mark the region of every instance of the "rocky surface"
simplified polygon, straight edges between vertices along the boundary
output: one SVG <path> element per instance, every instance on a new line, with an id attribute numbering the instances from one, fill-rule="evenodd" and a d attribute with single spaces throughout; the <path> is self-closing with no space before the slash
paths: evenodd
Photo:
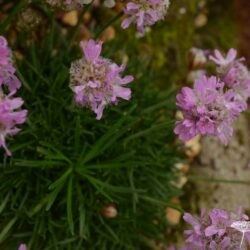
<path id="1" fill-rule="evenodd" d="M 241 116 L 239 120 L 236 122 L 235 127 L 234 136 L 227 147 L 223 146 L 216 138 L 208 137 L 202 139 L 202 150 L 197 164 L 192 169 L 194 185 L 197 188 L 193 196 L 194 201 L 197 207 L 202 208 L 202 207 L 211 208 L 216 207 L 233 211 L 240 206 L 247 210 L 250 208 L 250 170 L 249 166 L 250 154 L 250 144 L 248 120 L 248 116 Z"/>

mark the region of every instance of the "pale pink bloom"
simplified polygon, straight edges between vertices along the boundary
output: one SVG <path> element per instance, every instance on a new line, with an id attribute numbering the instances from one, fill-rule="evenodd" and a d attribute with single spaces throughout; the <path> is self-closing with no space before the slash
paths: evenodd
<path id="1" fill-rule="evenodd" d="M 235 60 L 237 55 L 237 51 L 236 50 L 232 48 L 233 49 L 230 49 L 226 56 L 227 57 L 223 57 L 223 56 L 219 50 L 215 50 L 214 55 L 215 56 L 210 55 L 209 58 L 209 59 L 213 61 L 218 65 L 223 66 L 227 66 Z"/>
<path id="2" fill-rule="evenodd" d="M 80 44 L 82 48 L 84 57 L 72 63 L 70 71 L 70 86 L 75 95 L 75 101 L 78 105 L 90 108 L 90 109 L 96 113 L 98 121 L 102 117 L 104 108 L 108 105 L 118 103 L 120 98 L 127 100 L 131 99 L 131 90 L 124 86 L 133 81 L 133 77 L 129 75 L 121 78 L 121 75 L 125 69 L 125 65 L 119 66 L 108 59 L 104 58 L 100 56 L 102 48 L 102 42 L 96 42 L 90 39 L 86 45 L 82 43 Z"/>
<path id="3" fill-rule="evenodd" d="M 0 147 L 3 147 L 5 150 L 7 155 L 11 157 L 11 153 L 9 150 L 6 145 L 6 138 L 9 136 L 13 136 L 17 134 L 20 130 L 16 125 L 18 125 L 22 124 L 26 121 L 27 115 L 27 110 L 22 110 L 21 107 L 23 104 L 23 100 L 20 98 L 14 98 L 6 96 L 4 98 L 3 94 L 1 97 L 0 95 Z"/>
<path id="4" fill-rule="evenodd" d="M 16 70 L 12 63 L 11 52 L 8 46 L 6 39 L 2 36 L 0 36 L 0 87 L 4 86 L 3 85 L 7 86 L 8 89 L 10 93 L 14 94 L 21 86 L 21 82 L 19 80 L 15 75 Z"/>
<path id="5" fill-rule="evenodd" d="M 177 105 L 183 113 L 184 119 L 177 122 L 174 132 L 179 135 L 180 140 L 188 141 L 198 134 L 203 135 L 211 135 L 216 136 L 225 144 L 227 144 L 229 139 L 232 135 L 233 131 L 232 124 L 236 117 L 240 111 L 240 107 L 237 106 L 237 103 L 232 102 L 233 93 L 229 92 L 224 92 L 224 83 L 220 81 L 215 77 L 206 78 L 206 76 L 202 76 L 201 78 L 195 81 L 194 88 L 184 87 L 176 97 Z"/>
<path id="6" fill-rule="evenodd" d="M 131 1 L 127 3 L 124 9 L 124 13 L 126 14 L 126 18 L 123 21 L 121 25 L 123 29 L 125 29 L 129 27 L 132 23 L 136 23 L 137 29 L 140 33 L 144 33 L 144 30 L 146 26 L 150 26 L 154 25 L 157 21 L 162 20 L 164 19 L 167 12 L 167 10 L 169 6 L 169 0 L 140 0 L 138 1 Z"/>
<path id="7" fill-rule="evenodd" d="M 192 228 L 184 231 L 186 245 L 179 250 L 240 250 L 241 243 L 242 239 L 241 233 L 236 230 L 232 229 L 231 225 L 236 221 L 240 220 L 247 223 L 248 217 L 241 213 L 233 214 L 225 210 L 215 208 L 210 211 L 202 210 L 200 216 L 194 216 L 188 213 L 184 214 L 183 218 Z M 250 235 L 246 232 L 246 238 L 249 242 L 248 236 Z"/>
<path id="8" fill-rule="evenodd" d="M 18 250 L 28 250 L 27 245 L 25 244 L 20 244 Z"/>
<path id="9" fill-rule="evenodd" d="M 235 93 L 234 97 L 234 101 L 240 104 L 241 108 L 241 112 L 247 109 L 247 101 L 250 96 L 250 74 L 248 68 L 244 65 L 243 61 L 244 63 L 245 58 L 236 59 L 237 51 L 231 48 L 227 54 L 226 58 L 223 58 L 220 53 L 221 52 L 216 51 L 217 59 L 210 57 L 210 59 L 216 63 L 218 65 L 217 70 L 218 75 L 220 78 L 226 85 L 228 87 Z"/>

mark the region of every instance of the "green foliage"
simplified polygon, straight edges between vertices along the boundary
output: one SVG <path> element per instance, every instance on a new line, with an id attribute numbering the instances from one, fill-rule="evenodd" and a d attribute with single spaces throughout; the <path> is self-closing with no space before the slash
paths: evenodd
<path id="1" fill-rule="evenodd" d="M 150 240 L 163 240 L 163 234 L 167 223 L 164 212 L 167 206 L 175 207 L 170 201 L 172 197 L 180 196 L 181 192 L 171 184 L 176 177 L 175 163 L 180 161 L 181 157 L 178 152 L 173 131 L 175 108 L 175 81 L 184 77 L 186 72 L 185 57 L 193 42 L 194 29 L 186 22 L 194 17 L 196 1 L 173 3 L 173 9 L 166 23 L 158 24 L 145 38 L 135 39 L 134 30 L 120 32 L 119 21 L 116 25 L 119 35 L 112 41 L 104 45 L 104 54 L 118 62 L 126 55 L 129 59 L 127 72 L 136 76 L 136 81 L 132 83 L 133 97 L 130 102 L 121 102 L 118 106 L 105 109 L 103 120 L 97 121 L 93 113 L 86 109 L 78 108 L 72 102 L 73 96 L 69 87 L 69 67 L 71 61 L 80 57 L 81 53 L 77 46 L 77 28 L 70 29 L 68 35 L 64 35 L 61 24 L 54 18 L 53 12 L 36 1 L 36 7 L 44 11 L 47 21 L 47 30 L 40 39 L 41 30 L 37 31 L 35 39 L 31 39 L 31 32 L 18 32 L 15 48 L 21 51 L 25 58 L 17 63 L 19 77 L 24 85 L 20 93 L 25 101 L 25 106 L 29 111 L 28 120 L 21 133 L 9 142 L 13 157 L 9 159 L 2 154 L 0 178 L 0 222 L 1 226 L 0 241 L 2 249 L 16 249 L 19 242 L 27 242 L 31 249 L 99 249 L 107 250 L 132 249 L 150 249 Z M 13 7 L 11 14 L 0 24 L 0 30 L 6 34 L 10 32 L 17 13 L 24 6 L 20 4 Z M 104 217 L 100 211 L 109 204 L 114 204 L 118 211 L 118 217 L 111 219 Z M 93 15 L 97 17 L 99 23 L 105 24 L 102 18 L 111 21 L 115 14 L 109 10 L 101 15 L 92 11 Z M 189 15 L 173 17 L 175 11 L 184 4 Z M 96 35 L 102 30 L 97 26 L 93 31 Z M 183 29 L 186 33 L 183 38 Z"/>

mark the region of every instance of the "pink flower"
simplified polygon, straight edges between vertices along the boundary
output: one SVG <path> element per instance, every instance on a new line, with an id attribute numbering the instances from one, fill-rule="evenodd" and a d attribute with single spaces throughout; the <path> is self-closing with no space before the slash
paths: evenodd
<path id="1" fill-rule="evenodd" d="M 86 45 L 80 44 L 82 48 L 84 57 L 72 63 L 70 71 L 70 86 L 75 95 L 75 101 L 78 105 L 90 108 L 90 109 L 96 113 L 98 121 L 102 117 L 104 108 L 110 104 L 117 104 L 120 98 L 127 100 L 131 99 L 131 90 L 123 86 L 133 81 L 133 77 L 129 76 L 121 77 L 122 72 L 125 70 L 125 65 L 119 66 L 111 61 L 100 56 L 102 48 L 102 42 L 96 42 L 90 39 Z"/>
<path id="2" fill-rule="evenodd" d="M 229 218 L 229 214 L 226 211 L 218 209 L 213 209 L 209 214 L 210 219 L 212 224 L 205 229 L 205 235 L 208 236 L 212 236 L 216 234 L 220 235 L 218 236 L 223 236 L 227 230 L 225 229 L 231 225 L 231 222 Z"/>
<path id="3" fill-rule="evenodd" d="M 2 36 L 0 36 L 0 47 L 7 47 L 7 40 Z"/>
<path id="4" fill-rule="evenodd" d="M 194 89 L 185 86 L 176 97 L 177 105 L 183 113 L 184 119 L 177 122 L 174 132 L 179 135 L 180 140 L 187 141 L 199 134 L 204 135 L 210 135 L 217 136 L 226 145 L 233 132 L 232 124 L 238 114 L 240 109 L 237 105 L 237 103 L 232 102 L 232 97 L 234 97 L 227 92 L 223 93 L 224 83 L 220 81 L 215 77 L 208 78 L 205 75 L 195 82 Z"/>
<path id="5" fill-rule="evenodd" d="M 199 235 L 201 235 L 201 221 L 198 219 L 194 217 L 189 213 L 185 213 L 183 217 L 184 220 L 191 225 L 192 225 L 193 228 L 195 233 Z"/>
<path id="6" fill-rule="evenodd" d="M 221 51 L 215 50 L 214 55 L 215 56 L 209 56 L 209 59 L 213 61 L 218 65 L 223 66 L 227 66 L 231 63 L 234 62 L 235 59 L 237 55 L 237 51 L 236 50 L 232 48 L 233 49 L 230 49 L 226 56 L 227 57 L 223 57 L 221 53 L 219 52 Z"/>
<path id="7" fill-rule="evenodd" d="M 85 47 L 82 41 L 80 44 L 80 45 L 82 49 L 86 60 L 91 63 L 92 62 L 94 63 L 99 57 L 101 53 L 102 49 L 102 41 L 96 42 L 93 40 L 89 40 Z"/>
<path id="8" fill-rule="evenodd" d="M 7 86 L 8 90 L 12 93 L 15 93 L 21 86 L 21 84 L 19 80 L 15 75 L 15 73 L 16 69 L 12 66 L 11 52 L 7 46 L 7 42 L 5 38 L 1 36 L 0 37 L 0 87 L 4 85 Z"/>
<path id="9" fill-rule="evenodd" d="M 195 247 L 202 247 L 206 244 L 205 239 L 204 228 L 206 224 L 208 219 L 208 214 L 207 216 L 206 210 L 202 209 L 201 211 L 200 218 L 199 217 L 195 217 L 188 213 L 185 213 L 183 217 L 183 219 L 193 227 L 193 229 L 189 230 L 185 230 L 183 234 L 187 236 L 186 242 L 189 244 L 187 245 L 192 244 L 194 248 Z"/>
<path id="10" fill-rule="evenodd" d="M 186 245 L 179 250 L 206 250 L 210 249 L 213 250 L 218 249 L 222 250 L 235 249 L 240 249 L 240 247 L 242 236 L 240 231 L 234 230 L 231 226 L 233 221 L 246 221 L 247 217 L 241 213 L 237 213 L 236 215 L 225 210 L 214 208 L 210 212 L 203 209 L 199 217 L 195 217 L 188 213 L 184 213 L 183 219 L 192 226 L 192 228 L 184 231 L 184 235 L 187 237 L 185 241 Z M 246 233 L 246 238 L 249 242 L 249 235 L 250 234 Z"/>
<path id="11" fill-rule="evenodd" d="M 20 244 L 18 250 L 28 250 L 27 245 L 25 244 Z"/>
<path id="12" fill-rule="evenodd" d="M 7 42 L 4 37 L 0 36 L 0 147 L 4 148 L 7 155 L 11 157 L 11 153 L 6 145 L 6 138 L 9 136 L 13 136 L 17 134 L 20 130 L 16 125 L 23 124 L 26 120 L 27 114 L 27 110 L 21 110 L 21 106 L 23 105 L 23 101 L 21 98 L 13 97 L 17 90 L 21 87 L 21 83 L 15 75 L 15 69 L 12 64 L 11 55 L 11 51 L 7 46 Z M 7 90 L 2 87 L 4 84 L 7 88 Z M 10 93 L 4 93 L 8 91 Z"/>
<path id="13" fill-rule="evenodd" d="M 26 120 L 27 114 L 27 110 L 21 110 L 21 106 L 23 105 L 23 100 L 20 98 L 12 98 L 9 96 L 4 97 L 4 95 L 0 96 L 0 147 L 3 147 L 5 150 L 7 155 L 11 157 L 11 153 L 9 150 L 6 145 L 6 137 L 15 135 L 21 130 L 15 126 L 18 125 L 23 124 Z"/>
<path id="14" fill-rule="evenodd" d="M 145 26 L 150 26 L 154 25 L 157 21 L 162 20 L 163 20 L 167 12 L 167 10 L 169 6 L 169 0 L 138 0 L 140 1 L 136 1 L 128 2 L 124 9 L 124 13 L 128 16 L 123 20 L 121 27 L 124 29 L 128 28 L 132 23 L 136 23 L 137 29 L 140 33 L 144 33 L 144 30 Z"/>
<path id="15" fill-rule="evenodd" d="M 231 48 L 227 54 L 226 60 L 221 56 L 220 52 L 216 51 L 217 57 L 218 57 L 217 61 L 214 57 L 210 57 L 210 59 L 218 64 L 217 71 L 218 75 L 223 82 L 235 93 L 234 97 L 234 101 L 238 103 L 241 107 L 241 111 L 243 111 L 247 109 L 247 101 L 250 96 L 250 75 L 249 71 L 245 65 L 243 64 L 244 58 L 236 59 L 237 51 Z"/>

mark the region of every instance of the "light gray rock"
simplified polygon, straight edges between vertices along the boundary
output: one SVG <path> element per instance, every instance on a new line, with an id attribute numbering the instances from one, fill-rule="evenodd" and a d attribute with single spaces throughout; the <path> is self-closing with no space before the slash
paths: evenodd
<path id="1" fill-rule="evenodd" d="M 242 115 L 235 124 L 234 136 L 227 147 L 223 146 L 216 138 L 208 137 L 202 139 L 202 151 L 199 157 L 198 163 L 192 168 L 193 182 L 197 189 L 194 194 L 192 200 L 196 203 L 195 207 L 213 208 L 215 207 L 235 211 L 239 206 L 243 206 L 244 209 L 250 209 L 250 168 L 248 167 L 250 158 L 250 145 L 249 134 L 248 117 Z M 230 180 L 234 182 L 221 182 L 209 181 L 209 179 L 218 180 Z M 232 183 L 238 181 L 247 183 Z"/>

